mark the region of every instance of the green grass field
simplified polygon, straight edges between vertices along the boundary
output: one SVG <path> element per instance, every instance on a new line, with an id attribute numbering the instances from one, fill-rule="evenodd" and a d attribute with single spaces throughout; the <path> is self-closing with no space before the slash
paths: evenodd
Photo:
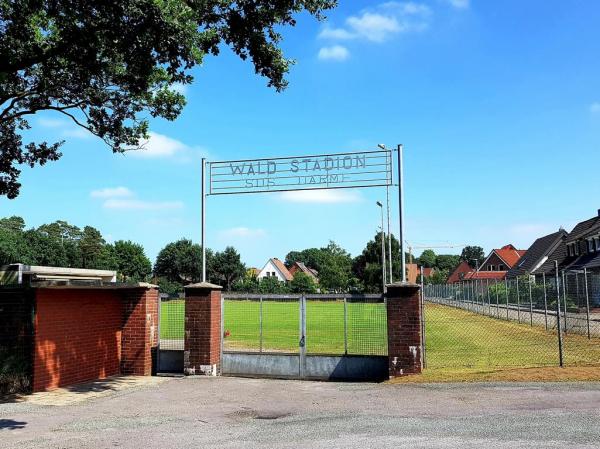
<path id="1" fill-rule="evenodd" d="M 432 370 L 452 368 L 478 369 L 508 367 L 556 366 L 558 362 L 557 337 L 555 331 L 546 331 L 542 328 L 504 321 L 441 305 L 426 304 L 427 369 Z M 344 309 L 342 301 L 307 301 L 306 352 L 314 354 L 344 354 Z M 348 303 L 347 314 L 348 354 L 385 355 L 387 351 L 386 339 L 387 335 L 384 304 Z M 299 320 L 298 302 L 263 301 L 263 330 L 262 347 L 264 351 L 294 352 L 298 350 Z M 259 303 L 255 301 L 237 300 L 225 300 L 225 350 L 237 350 L 258 351 L 260 347 Z M 570 366 L 600 365 L 600 338 L 588 340 L 585 336 L 569 334 L 564 339 L 565 365 Z M 183 339 L 183 300 L 163 302 L 161 306 L 161 339 Z"/>

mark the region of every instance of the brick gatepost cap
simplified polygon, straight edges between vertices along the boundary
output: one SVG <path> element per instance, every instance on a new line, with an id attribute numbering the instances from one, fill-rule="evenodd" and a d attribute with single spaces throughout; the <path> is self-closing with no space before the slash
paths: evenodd
<path id="1" fill-rule="evenodd" d="M 220 290 L 224 287 L 218 285 L 206 282 L 199 282 L 201 283 L 196 283 L 187 285 L 183 288 L 186 289 L 207 289 L 216 290 Z"/>
<path id="2" fill-rule="evenodd" d="M 407 282 L 395 282 L 397 283 L 387 284 L 386 286 L 387 290 L 393 290 L 398 289 L 415 290 L 420 288 L 421 286 L 418 284 Z"/>

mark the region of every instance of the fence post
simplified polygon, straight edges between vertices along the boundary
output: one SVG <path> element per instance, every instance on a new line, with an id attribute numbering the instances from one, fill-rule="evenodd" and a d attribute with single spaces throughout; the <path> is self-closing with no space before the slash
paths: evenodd
<path id="1" fill-rule="evenodd" d="M 262 353 L 263 351 L 263 297 L 261 296 L 259 300 L 259 323 L 260 331 L 259 329 L 260 335 L 259 352 Z"/>
<path id="2" fill-rule="evenodd" d="M 499 288 L 497 287 L 498 285 L 498 281 L 496 278 L 495 284 L 496 302 L 496 315 L 499 320 Z"/>
<path id="3" fill-rule="evenodd" d="M 556 308 L 557 314 L 557 328 L 559 351 L 559 366 L 563 368 L 563 345 L 561 328 L 560 311 L 560 297 L 559 278 L 558 263 L 559 262 L 555 261 L 555 274 L 557 290 L 557 304 Z"/>
<path id="4" fill-rule="evenodd" d="M 589 298 L 588 279 L 587 272 L 587 268 L 584 268 L 584 280 L 585 286 L 586 308 L 587 331 L 588 339 L 591 339 L 590 326 L 590 313 Z"/>
<path id="5" fill-rule="evenodd" d="M 529 291 L 530 311 L 530 326 L 533 326 L 533 313 L 532 296 L 532 292 L 531 279 L 530 275 L 528 279 Z"/>
<path id="6" fill-rule="evenodd" d="M 505 278 L 505 285 L 506 303 L 506 316 L 508 322 L 509 320 L 509 297 L 508 284 L 508 280 L 509 279 Z"/>
<path id="7" fill-rule="evenodd" d="M 521 323 L 520 318 L 520 292 L 519 279 L 517 275 L 516 279 L 516 283 L 517 301 L 517 311 L 518 321 L 519 325 Z"/>
<path id="8" fill-rule="evenodd" d="M 545 322 L 545 326 L 546 332 L 548 329 L 548 320 L 547 299 L 546 281 L 546 277 L 545 273 L 546 272 L 542 273 L 543 281 L 544 301 L 544 308 Z"/>
<path id="9" fill-rule="evenodd" d="M 299 363 L 299 378 L 304 380 L 305 374 L 306 346 L 306 299 L 304 294 L 302 294 L 299 300 L 300 315 L 299 330 L 300 335 L 299 348 L 299 354 L 300 358 Z"/>
<path id="10" fill-rule="evenodd" d="M 348 353 L 348 328 L 347 323 L 347 299 L 345 295 L 344 298 L 344 352 L 346 356 Z"/>
<path id="11" fill-rule="evenodd" d="M 425 369 L 427 365 L 426 356 L 426 341 L 425 318 L 425 295 L 423 282 L 423 278 L 421 278 L 421 302 L 420 306 L 421 308 L 420 312 L 421 316 L 421 341 L 422 365 Z"/>
<path id="12" fill-rule="evenodd" d="M 564 313 L 564 333 L 567 334 L 567 284 L 566 279 L 565 272 L 563 269 L 562 273 L 563 283 L 563 293 Z"/>

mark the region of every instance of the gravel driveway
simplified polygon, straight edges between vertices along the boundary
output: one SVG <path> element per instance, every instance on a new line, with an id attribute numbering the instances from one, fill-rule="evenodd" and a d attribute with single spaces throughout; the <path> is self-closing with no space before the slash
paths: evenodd
<path id="1" fill-rule="evenodd" d="M 224 378 L 174 378 L 158 384 L 115 392 L 109 395 L 62 406 L 52 406 L 28 403 L 0 404 L 0 448 L 162 448 L 328 448 L 507 448 L 597 448 L 600 441 L 600 384 L 454 384 L 408 385 L 335 383 Z"/>

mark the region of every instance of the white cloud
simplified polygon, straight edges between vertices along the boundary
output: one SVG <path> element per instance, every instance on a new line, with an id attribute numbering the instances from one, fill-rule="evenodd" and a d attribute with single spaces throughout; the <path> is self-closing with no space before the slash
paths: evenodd
<path id="1" fill-rule="evenodd" d="M 261 238 L 266 236 L 266 232 L 262 229 L 253 229 L 245 227 L 238 227 L 234 228 L 223 230 L 219 232 L 219 236 L 224 239 L 232 239 L 239 238 L 248 239 L 248 238 L 252 239 Z"/>
<path id="2" fill-rule="evenodd" d="M 93 134 L 69 121 L 65 120 L 50 118 L 41 118 L 37 121 L 39 125 L 45 128 L 51 129 L 60 130 L 60 135 L 64 137 L 72 137 L 82 139 L 88 139 L 93 137 Z"/>
<path id="3" fill-rule="evenodd" d="M 600 113 L 600 102 L 595 102 L 591 104 L 589 108 L 590 112 L 595 114 L 596 113 Z"/>
<path id="4" fill-rule="evenodd" d="M 38 119 L 38 124 L 43 127 L 48 128 L 60 128 L 70 125 L 66 121 L 58 119 L 46 118 L 42 118 Z"/>
<path id="5" fill-rule="evenodd" d="M 460 9 L 465 9 L 469 8 L 470 4 L 470 0 L 447 0 L 449 4 L 450 4 L 454 7 Z"/>
<path id="6" fill-rule="evenodd" d="M 324 47 L 319 50 L 318 57 L 320 60 L 324 60 L 343 61 L 349 58 L 350 54 L 347 48 L 343 46 L 339 45 L 336 45 L 328 47 Z"/>
<path id="7" fill-rule="evenodd" d="M 140 142 L 141 148 L 129 152 L 132 156 L 144 158 L 159 158 L 172 157 L 190 149 L 188 146 L 180 141 L 155 132 L 149 132 L 149 138 Z"/>
<path id="8" fill-rule="evenodd" d="M 137 211 L 156 211 L 175 210 L 183 208 L 183 203 L 180 201 L 157 202 L 149 201 L 145 201 L 134 199 L 116 199 L 112 198 L 107 200 L 102 204 L 105 209 Z"/>
<path id="9" fill-rule="evenodd" d="M 374 9 L 364 10 L 358 15 L 348 17 L 345 22 L 346 28 L 339 28 L 325 27 L 319 35 L 319 39 L 340 40 L 361 39 L 378 43 L 386 41 L 395 34 L 422 31 L 428 27 L 431 14 L 431 10 L 427 5 L 413 2 L 398 2 L 392 1 L 381 4 Z"/>
<path id="10" fill-rule="evenodd" d="M 362 197 L 357 191 L 343 190 L 306 190 L 304 191 L 298 191 L 282 192 L 280 195 L 280 199 L 290 202 L 299 203 L 321 203 L 325 204 L 340 203 L 353 203 L 362 201 Z"/>
<path id="11" fill-rule="evenodd" d="M 90 193 L 91 198 L 102 198 L 129 197 L 133 196 L 133 192 L 125 187 L 116 187 L 112 188 L 107 188 L 95 190 Z"/>

